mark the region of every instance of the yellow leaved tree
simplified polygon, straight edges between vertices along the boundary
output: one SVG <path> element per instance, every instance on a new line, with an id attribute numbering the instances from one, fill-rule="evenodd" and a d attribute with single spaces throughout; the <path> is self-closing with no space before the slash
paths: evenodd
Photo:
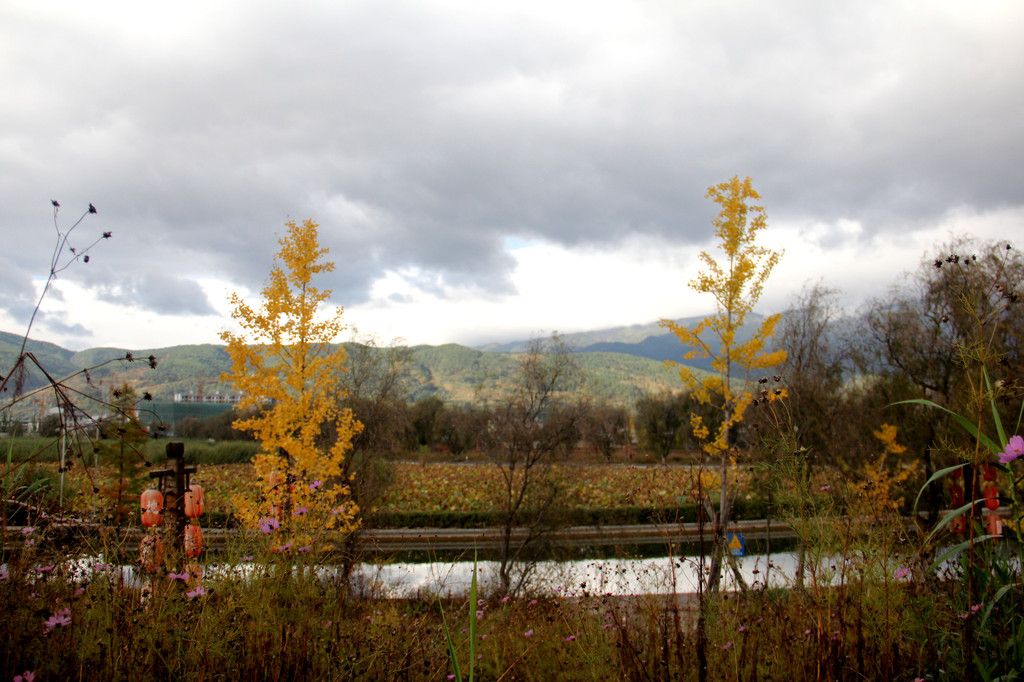
<path id="1" fill-rule="evenodd" d="M 716 540 L 709 580 L 710 589 L 716 590 L 719 585 L 726 527 L 730 511 L 728 480 L 732 432 L 743 419 L 745 410 L 755 400 L 748 374 L 782 363 L 786 357 L 785 351 L 768 351 L 766 346 L 781 316 L 777 315 L 766 317 L 748 340 L 739 343 L 737 336 L 760 297 L 765 282 L 783 254 L 756 244 L 758 233 L 767 226 L 765 208 L 752 202 L 760 199 L 749 177 L 741 180 L 737 175 L 730 180 L 710 187 L 706 195 L 722 207 L 713 224 L 723 257 L 720 263 L 705 251 L 699 255 L 707 269 L 690 282 L 690 287 L 700 293 L 713 295 L 717 311 L 690 329 L 668 319 L 659 324 L 670 329 L 689 350 L 684 355 L 685 359 L 710 358 L 714 372 L 700 376 L 690 367 L 674 362 L 667 363 L 677 369 L 682 380 L 700 402 L 716 406 L 720 417 L 717 424 L 706 424 L 698 414 L 690 416 L 694 434 L 704 442 L 704 448 L 710 455 L 721 455 L 720 495 L 718 514 L 708 505 Z M 761 390 L 762 397 L 768 399 L 779 397 L 774 391 Z"/>
<path id="2" fill-rule="evenodd" d="M 344 347 L 331 345 L 344 329 L 341 310 L 330 316 L 320 309 L 331 293 L 312 284 L 314 276 L 334 270 L 334 263 L 324 260 L 329 250 L 319 246 L 317 223 L 307 219 L 301 223 L 287 222 L 288 233 L 279 239 L 280 249 L 263 290 L 260 308 L 254 309 L 237 294 L 232 294 L 233 318 L 243 331 L 220 333 L 232 363 L 232 371 L 221 376 L 241 394 L 238 411 L 250 415 L 234 421 L 234 428 L 252 431 L 263 447 L 253 460 L 258 486 L 233 498 L 239 518 L 247 528 L 258 528 L 275 537 L 275 545 L 280 551 L 307 549 L 331 530 L 350 532 L 358 526 L 358 509 L 351 499 L 349 483 L 342 475 L 342 466 L 352 439 L 362 427 L 349 410 L 339 409 L 333 393 L 338 373 L 346 370 Z M 337 436 L 326 443 L 326 427 Z"/>

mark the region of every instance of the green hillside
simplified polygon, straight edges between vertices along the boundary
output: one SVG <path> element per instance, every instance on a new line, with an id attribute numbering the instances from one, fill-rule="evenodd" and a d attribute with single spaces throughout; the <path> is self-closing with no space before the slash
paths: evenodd
<path id="1" fill-rule="evenodd" d="M 74 389 L 91 396 L 108 397 L 112 389 L 129 382 L 139 395 L 147 391 L 155 401 L 165 404 L 172 402 L 175 393 L 227 393 L 232 390 L 218 378 L 231 367 L 223 345 L 186 345 L 155 349 L 93 348 L 75 353 L 52 344 L 32 342 L 28 346 L 54 377 L 74 375 L 67 383 Z M 482 351 L 455 344 L 413 347 L 406 381 L 412 401 L 434 395 L 448 402 L 471 403 L 479 399 L 481 388 L 499 388 L 513 379 L 518 367 L 518 353 Z M 624 353 L 587 352 L 576 355 L 586 379 L 584 391 L 595 400 L 631 406 L 641 394 L 679 386 L 675 374 L 664 370 L 661 362 Z M 16 357 L 21 340 L 13 335 L 0 333 L 0 359 L 9 369 Z M 34 416 L 53 403 L 52 395 L 44 392 L 45 400 L 41 405 L 38 399 L 19 403 L 13 411 L 20 418 Z M 43 376 L 37 372 L 31 375 L 31 387 L 43 386 Z M 156 360 L 156 368 L 150 368 L 149 356 Z M 91 368 L 87 375 L 79 370 Z"/>

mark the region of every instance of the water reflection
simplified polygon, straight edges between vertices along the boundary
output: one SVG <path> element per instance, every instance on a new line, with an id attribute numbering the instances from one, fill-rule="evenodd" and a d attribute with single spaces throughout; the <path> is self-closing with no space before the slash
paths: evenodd
<path id="1" fill-rule="evenodd" d="M 619 596 L 643 594 L 663 594 L 697 592 L 699 566 L 696 557 L 656 558 L 537 562 L 527 583 L 529 592 L 573 596 L 607 594 Z M 463 595 L 469 592 L 474 562 L 437 563 L 399 563 L 384 565 L 362 565 L 354 576 L 354 585 L 360 594 L 382 596 L 390 598 L 412 598 L 437 595 Z M 787 587 L 793 584 L 798 561 L 795 553 L 779 553 L 768 555 L 752 555 L 736 559 L 739 572 L 748 587 Z M 498 562 L 482 561 L 477 563 L 478 580 L 485 591 L 497 584 Z M 733 571 L 726 566 L 723 571 L 723 589 L 730 590 L 740 589 Z"/>
<path id="2" fill-rule="evenodd" d="M 656 557 L 629 559 L 598 559 L 567 561 L 540 561 L 532 565 L 526 587 L 530 593 L 568 596 L 694 593 L 698 590 L 699 560 L 695 557 Z M 350 579 L 357 596 L 387 598 L 426 598 L 464 595 L 469 592 L 474 564 L 471 560 L 457 562 L 362 564 L 355 568 Z M 794 585 L 798 561 L 796 553 L 774 553 L 770 555 L 752 555 L 736 559 L 736 565 L 746 585 L 752 588 L 784 588 Z M 141 587 L 147 578 L 131 566 L 111 566 L 103 562 L 102 556 L 69 561 L 65 569 L 78 581 L 87 581 L 103 574 L 126 586 Z M 234 564 L 212 564 L 201 567 L 207 581 L 222 578 L 244 579 L 265 568 L 257 562 Z M 497 586 L 498 562 L 481 561 L 476 563 L 480 587 L 485 593 Z M 826 561 L 814 571 L 817 584 L 839 584 L 843 568 Z M 335 566 L 319 566 L 312 569 L 318 577 L 329 580 L 339 578 L 342 568 Z M 727 564 L 723 569 L 723 590 L 736 590 L 740 587 L 733 570 Z"/>

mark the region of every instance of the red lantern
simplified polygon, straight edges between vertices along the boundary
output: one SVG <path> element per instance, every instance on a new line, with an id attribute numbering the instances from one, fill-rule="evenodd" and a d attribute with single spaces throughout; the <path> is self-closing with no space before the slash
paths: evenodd
<path id="1" fill-rule="evenodd" d="M 185 508 L 185 513 L 188 518 L 196 518 L 202 514 L 204 510 L 203 497 L 203 491 L 201 486 L 197 484 L 191 484 L 186 492 L 184 496 Z"/>
<path id="2" fill-rule="evenodd" d="M 148 489 L 141 494 L 142 524 L 147 527 L 153 527 L 161 524 L 163 518 L 161 513 L 163 506 L 163 496 L 157 489 Z"/>
<path id="3" fill-rule="evenodd" d="M 950 492 L 951 504 L 956 507 L 961 506 L 964 502 L 964 492 L 963 488 L 960 484 L 954 483 L 950 487 Z"/>
<path id="4" fill-rule="evenodd" d="M 953 519 L 950 523 L 950 528 L 954 533 L 961 534 L 965 533 L 966 525 L 965 518 L 961 515 Z"/>
<path id="5" fill-rule="evenodd" d="M 985 463 L 982 465 L 983 469 L 983 476 L 984 480 L 989 481 L 993 481 L 996 479 L 998 472 L 996 468 L 991 464 Z"/>
<path id="6" fill-rule="evenodd" d="M 987 532 L 992 535 L 1002 535 L 1003 526 L 1001 518 L 996 514 L 987 514 L 986 526 Z"/>
<path id="7" fill-rule="evenodd" d="M 997 487 L 993 485 L 989 485 L 984 488 L 985 505 L 988 509 L 993 510 L 997 509 L 999 506 L 999 492 Z"/>
<path id="8" fill-rule="evenodd" d="M 201 528 L 197 525 L 190 525 L 185 526 L 184 541 L 184 547 L 185 555 L 189 557 L 194 557 L 199 555 L 202 550 L 202 535 Z"/>
<path id="9" fill-rule="evenodd" d="M 161 538 L 157 535 L 146 534 L 140 541 L 140 565 L 146 571 L 155 571 L 163 562 L 163 543 Z"/>

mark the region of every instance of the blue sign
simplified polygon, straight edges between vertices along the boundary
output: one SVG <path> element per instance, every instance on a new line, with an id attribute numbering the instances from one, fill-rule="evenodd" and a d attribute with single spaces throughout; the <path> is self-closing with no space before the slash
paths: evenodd
<path id="1" fill-rule="evenodd" d="M 741 557 L 745 556 L 745 540 L 742 534 L 732 534 L 727 537 L 727 545 L 731 555 L 737 557 Z"/>

